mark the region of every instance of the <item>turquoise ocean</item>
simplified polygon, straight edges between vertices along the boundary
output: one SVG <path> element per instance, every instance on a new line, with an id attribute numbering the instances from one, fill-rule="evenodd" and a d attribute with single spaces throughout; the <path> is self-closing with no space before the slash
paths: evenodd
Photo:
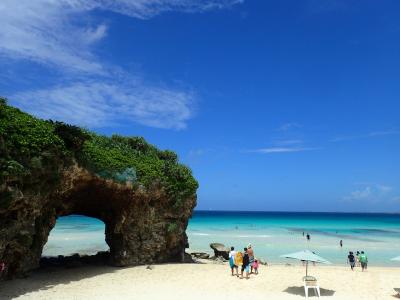
<path id="1" fill-rule="evenodd" d="M 325 213 L 285 212 L 233 212 L 211 211 L 196 211 L 189 223 L 187 231 L 191 251 L 211 252 L 208 244 L 218 242 L 241 249 L 251 243 L 255 251 L 255 255 L 271 263 L 283 264 L 291 261 L 278 257 L 283 254 L 308 249 L 338 265 L 345 265 L 348 251 L 365 251 L 369 257 L 370 265 L 382 266 L 397 265 L 389 259 L 400 255 L 400 214 Z M 104 223 L 96 219 L 73 215 L 59 218 L 55 227 L 50 234 L 48 242 L 43 251 L 43 256 L 69 255 L 74 253 L 90 254 L 109 249 L 104 240 Z M 309 242 L 302 233 L 312 236 Z M 343 248 L 338 244 L 343 240 Z"/>

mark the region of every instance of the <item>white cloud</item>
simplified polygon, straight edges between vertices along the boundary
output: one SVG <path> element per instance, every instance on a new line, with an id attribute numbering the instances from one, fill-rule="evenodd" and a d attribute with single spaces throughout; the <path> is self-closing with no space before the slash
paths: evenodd
<path id="1" fill-rule="evenodd" d="M 297 139 L 290 139 L 286 140 L 276 140 L 274 144 L 279 145 L 287 146 L 288 145 L 296 145 L 303 144 L 303 140 Z"/>
<path id="2" fill-rule="evenodd" d="M 13 0 L 4 0 L 0 2 L 0 55 L 11 58 L 18 59 L 24 59 L 48 65 L 63 67 L 69 70 L 92 72 L 98 73 L 102 71 L 102 65 L 96 59 L 92 53 L 90 48 L 94 42 L 98 41 L 105 35 L 106 29 L 105 25 L 101 25 L 92 29 L 90 26 L 79 26 L 73 23 L 74 18 L 79 16 L 79 10 L 75 10 L 68 5 L 68 1 L 62 1 L 40 0 L 36 1 L 24 0 L 15 1 Z"/>
<path id="3" fill-rule="evenodd" d="M 294 122 L 290 122 L 283 124 L 276 130 L 281 131 L 287 131 L 299 128 L 303 127 L 302 126 L 301 124 Z"/>
<path id="4" fill-rule="evenodd" d="M 363 187 L 356 189 L 358 190 L 353 191 L 348 195 L 344 197 L 343 196 L 343 200 L 348 201 L 355 201 L 364 200 L 370 202 L 377 203 L 387 199 L 386 198 L 391 194 L 389 194 L 393 189 L 392 187 L 385 185 L 377 184 L 369 183 L 371 184 L 365 183 L 358 183 L 358 185 L 364 185 Z"/>
<path id="5" fill-rule="evenodd" d="M 339 136 L 332 139 L 331 138 L 331 142 L 338 142 L 354 140 L 359 139 L 370 138 L 384 136 L 394 135 L 398 135 L 400 134 L 400 130 L 392 130 L 394 129 L 390 130 L 374 131 L 366 134 L 347 136 Z"/>
<path id="6" fill-rule="evenodd" d="M 208 150 L 204 149 L 191 149 L 188 154 L 188 157 L 196 157 L 204 155 Z"/>
<path id="7" fill-rule="evenodd" d="M 98 22 L 88 13 L 95 10 L 105 10 L 142 19 L 146 19 L 166 11 L 201 12 L 213 9 L 229 8 L 243 0 L 1 0 L 0 5 L 0 57 L 17 60 L 22 59 L 40 64 L 55 70 L 60 74 L 60 82 L 70 81 L 71 76 L 75 78 L 73 83 L 49 87 L 45 89 L 25 91 L 9 96 L 11 102 L 43 118 L 50 118 L 92 127 L 108 125 L 118 119 L 132 120 L 144 125 L 161 128 L 171 128 L 180 129 L 185 127 L 188 120 L 193 114 L 193 93 L 183 90 L 164 88 L 141 82 L 125 83 L 133 78 L 122 67 L 105 63 L 94 54 L 96 44 L 106 37 L 108 28 L 104 23 Z"/>
<path id="8" fill-rule="evenodd" d="M 280 153 L 301 152 L 308 151 L 317 150 L 321 148 L 313 148 L 307 147 L 309 148 L 303 147 L 271 147 L 269 148 L 263 148 L 252 151 L 250 152 L 265 153 L 263 154 Z"/>
<path id="9" fill-rule="evenodd" d="M 347 200 L 360 200 L 365 199 L 370 197 L 372 193 L 372 188 L 369 186 L 365 187 L 365 188 L 351 192 L 349 196 L 345 196 L 344 199 Z"/>
<path id="10" fill-rule="evenodd" d="M 73 0 L 72 2 L 75 7 L 84 7 L 87 9 L 97 9 L 110 10 L 122 14 L 138 18 L 146 19 L 164 12 L 173 11 L 178 11 L 190 13 L 203 12 L 215 9 L 220 9 L 232 7 L 234 5 L 245 2 L 243 0 Z"/>
<path id="11" fill-rule="evenodd" d="M 393 188 L 389 186 L 377 184 L 376 187 L 378 190 L 384 193 L 385 193 L 389 192 L 393 190 Z"/>
<path id="12" fill-rule="evenodd" d="M 303 139 L 299 138 L 299 133 L 294 133 L 290 132 L 303 126 L 299 124 L 294 122 L 290 122 L 282 125 L 276 130 L 280 132 L 279 135 L 280 137 L 273 140 L 273 142 L 267 147 L 257 149 L 248 151 L 245 152 L 260 153 L 264 154 L 283 153 L 289 153 L 310 151 L 319 150 L 322 148 L 320 147 L 311 147 L 307 145 Z"/>
<path id="13" fill-rule="evenodd" d="M 102 64 L 93 56 L 91 47 L 93 43 L 102 39 L 105 35 L 107 28 L 104 24 L 92 28 L 89 24 L 81 23 L 86 19 L 83 14 L 93 10 L 107 10 L 137 18 L 146 19 L 166 11 L 203 12 L 208 10 L 226 8 L 241 2 L 241 0 L 17 0 L 1 0 L 0 5 L 0 54 L 9 57 L 26 59 L 46 64 L 53 64 L 76 71 L 101 72 L 103 68 Z"/>
<path id="14" fill-rule="evenodd" d="M 124 83 L 102 82 L 96 81 L 83 84 L 79 82 L 64 86 L 55 87 L 50 89 L 23 92 L 13 95 L 13 104 L 41 118 L 59 120 L 69 123 L 90 127 L 106 127 L 118 123 L 133 121 L 140 124 L 157 128 L 182 129 L 186 127 L 187 120 L 192 117 L 192 106 L 193 96 L 191 92 L 186 92 L 140 84 L 133 82 L 129 84 Z"/>

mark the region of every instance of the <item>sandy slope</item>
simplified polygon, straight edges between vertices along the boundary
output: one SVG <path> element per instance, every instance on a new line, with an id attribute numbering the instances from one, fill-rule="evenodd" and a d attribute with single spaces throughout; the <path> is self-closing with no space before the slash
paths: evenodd
<path id="1" fill-rule="evenodd" d="M 304 274 L 304 268 L 298 265 L 294 266 L 273 266 L 269 267 L 261 266 L 259 276 L 252 276 L 250 280 L 242 280 L 230 276 L 227 264 L 203 263 L 205 264 L 174 264 L 156 265 L 151 271 L 144 266 L 121 269 L 109 267 L 89 266 L 71 269 L 60 269 L 34 272 L 30 278 L 0 283 L 0 299 L 133 299 L 204 299 L 305 299 L 301 279 Z M 318 266 L 311 268 L 311 274 L 318 278 L 322 291 L 322 298 L 331 299 L 394 299 L 393 287 L 400 287 L 400 268 L 370 268 L 367 273 L 362 273 L 358 270 L 352 273 L 347 267 Z"/>

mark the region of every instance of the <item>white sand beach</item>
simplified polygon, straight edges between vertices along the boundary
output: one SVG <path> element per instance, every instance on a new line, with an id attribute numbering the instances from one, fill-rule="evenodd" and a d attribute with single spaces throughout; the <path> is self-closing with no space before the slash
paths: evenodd
<path id="1" fill-rule="evenodd" d="M 85 266 L 71 269 L 41 270 L 35 272 L 28 278 L 0 283 L 0 299 L 4 300 L 11 299 L 108 299 L 203 299 L 304 299 L 304 291 L 301 280 L 305 272 L 304 266 L 296 265 L 285 266 L 283 265 L 261 266 L 259 275 L 252 275 L 249 280 L 232 277 L 227 264 L 215 263 L 208 261 L 202 261 L 197 264 L 171 264 L 155 265 L 149 270 L 145 266 L 125 268 L 118 268 L 102 266 Z M 310 274 L 318 278 L 321 289 L 321 298 L 330 299 L 396 299 L 393 287 L 400 287 L 400 268 L 370 267 L 368 271 L 363 273 L 358 269 L 354 272 L 343 266 L 310 266 Z M 310 299 L 316 299 L 312 291 L 310 291 Z"/>

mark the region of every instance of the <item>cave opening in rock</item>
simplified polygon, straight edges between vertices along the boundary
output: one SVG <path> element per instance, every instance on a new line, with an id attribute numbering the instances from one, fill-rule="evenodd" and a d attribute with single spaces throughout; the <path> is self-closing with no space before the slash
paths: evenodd
<path id="1" fill-rule="evenodd" d="M 77 253 L 80 255 L 93 255 L 101 251 L 109 251 L 109 247 L 105 240 L 105 223 L 99 219 L 80 215 L 69 215 L 60 217 L 57 219 L 55 227 L 51 231 L 49 235 L 48 240 L 43 249 L 42 257 L 69 256 Z"/>

